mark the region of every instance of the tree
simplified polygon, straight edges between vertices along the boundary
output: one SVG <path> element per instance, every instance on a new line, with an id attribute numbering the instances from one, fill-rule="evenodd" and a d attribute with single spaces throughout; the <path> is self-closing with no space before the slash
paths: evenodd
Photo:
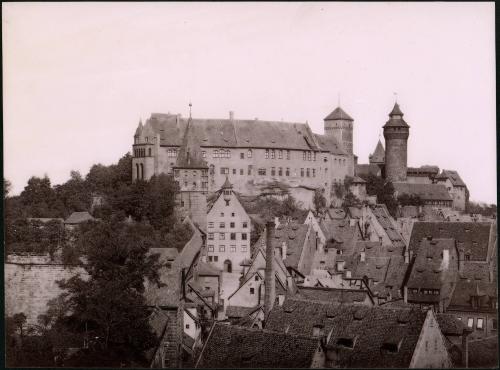
<path id="1" fill-rule="evenodd" d="M 424 203 L 418 195 L 413 194 L 409 195 L 405 193 L 404 193 L 400 195 L 399 195 L 397 200 L 398 200 L 399 205 L 404 206 L 420 206 L 424 205 Z"/>
<path id="2" fill-rule="evenodd" d="M 12 185 L 10 181 L 4 178 L 4 199 L 7 198 L 9 193 L 10 193 Z"/>
<path id="3" fill-rule="evenodd" d="M 380 204 L 385 204 L 390 214 L 395 218 L 398 203 L 394 196 L 394 189 L 393 185 L 390 181 L 386 181 L 382 178 L 371 174 L 365 176 L 361 176 L 366 182 L 366 189 L 368 195 L 377 195 L 377 202 Z"/>
<path id="4" fill-rule="evenodd" d="M 317 190 L 316 190 L 314 194 L 313 202 L 315 207 L 315 210 L 318 211 L 326 207 L 326 200 L 321 191 Z"/>
<path id="5" fill-rule="evenodd" d="M 69 216 L 72 212 L 85 211 L 89 210 L 90 206 L 91 195 L 90 190 L 82 176 L 78 171 L 70 171 L 70 179 L 65 183 L 54 187 L 57 198 L 56 204 L 54 206 L 59 212 L 63 211 L 65 217 Z"/>
<path id="6" fill-rule="evenodd" d="M 148 255 L 149 248 L 158 247 L 152 227 L 142 224 L 129 224 L 121 222 L 105 222 L 91 223 L 83 227 L 77 242 L 85 252 L 88 262 L 83 266 L 89 276 L 87 280 L 75 276 L 59 284 L 64 291 L 62 296 L 67 310 L 75 321 L 81 323 L 88 323 L 97 337 L 102 338 L 100 345 L 93 350 L 93 356 L 106 353 L 109 358 L 118 358 L 124 355 L 129 362 L 140 357 L 144 350 L 152 346 L 156 340 L 148 324 L 149 313 L 145 310 L 144 291 L 144 282 L 146 278 L 159 284 L 158 270 L 160 266 L 158 260 L 159 254 Z"/>
<path id="7" fill-rule="evenodd" d="M 344 208 L 353 207 L 357 206 L 361 204 L 361 202 L 349 189 L 346 194 L 343 201 L 342 206 Z"/>

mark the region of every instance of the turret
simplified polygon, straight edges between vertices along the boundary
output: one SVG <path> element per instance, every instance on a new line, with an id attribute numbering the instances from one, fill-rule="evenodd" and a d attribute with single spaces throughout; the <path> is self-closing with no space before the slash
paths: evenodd
<path id="1" fill-rule="evenodd" d="M 409 135 L 409 130 L 410 126 L 404 121 L 402 112 L 397 102 L 395 105 L 389 116 L 390 118 L 383 127 L 386 146 L 385 157 L 385 176 L 389 181 L 396 182 L 404 182 L 407 178 L 407 142 Z"/>

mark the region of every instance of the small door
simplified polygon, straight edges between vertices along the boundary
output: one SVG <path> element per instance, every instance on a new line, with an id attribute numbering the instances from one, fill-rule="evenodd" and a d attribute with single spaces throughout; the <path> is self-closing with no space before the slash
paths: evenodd
<path id="1" fill-rule="evenodd" d="M 230 260 L 226 260 L 224 263 L 224 272 L 232 273 L 232 264 Z"/>

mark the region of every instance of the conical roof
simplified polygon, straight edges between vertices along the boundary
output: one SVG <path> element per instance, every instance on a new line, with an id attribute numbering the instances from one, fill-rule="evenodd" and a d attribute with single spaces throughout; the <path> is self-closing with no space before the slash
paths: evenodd
<path id="1" fill-rule="evenodd" d="M 379 139 L 376 147 L 374 152 L 373 153 L 370 157 L 370 163 L 384 163 L 385 161 L 385 151 L 380 139 Z"/>
<path id="2" fill-rule="evenodd" d="M 398 104 L 399 103 L 395 103 L 394 107 L 390 113 L 389 114 L 390 119 L 386 123 L 383 127 L 385 128 L 388 127 L 409 127 L 409 125 L 404 121 L 403 116 L 404 115 L 401 110 Z"/>
<path id="3" fill-rule="evenodd" d="M 353 121 L 353 118 L 351 117 L 343 110 L 339 106 L 324 119 L 325 120 L 344 120 Z"/>
<path id="4" fill-rule="evenodd" d="M 179 149 L 176 165 L 177 168 L 208 168 L 207 162 L 203 159 L 201 151 L 201 146 L 198 139 L 194 132 L 194 126 L 191 118 L 189 118 L 185 132 L 183 138 L 182 144 Z"/>

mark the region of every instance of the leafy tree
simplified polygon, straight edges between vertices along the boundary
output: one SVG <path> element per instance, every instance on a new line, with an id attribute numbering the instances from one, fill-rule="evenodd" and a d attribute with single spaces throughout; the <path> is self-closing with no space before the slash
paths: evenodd
<path id="1" fill-rule="evenodd" d="M 185 223 L 176 222 L 173 227 L 173 228 L 165 226 L 160 230 L 160 245 L 169 248 L 176 248 L 180 252 L 188 241 L 190 240 L 193 234 L 193 230 L 189 224 Z"/>
<path id="2" fill-rule="evenodd" d="M 385 204 L 390 214 L 395 218 L 398 203 L 394 196 L 394 189 L 393 185 L 390 181 L 386 181 L 382 178 L 369 173 L 368 175 L 361 177 L 367 182 L 366 185 L 367 195 L 376 195 L 378 204 Z"/>
<path id="3" fill-rule="evenodd" d="M 89 188 L 82 176 L 78 171 L 71 171 L 69 180 L 65 183 L 54 187 L 57 198 L 56 204 L 54 206 L 59 212 L 63 212 L 65 217 L 66 217 L 73 212 L 89 210 L 91 195 Z"/>
<path id="4" fill-rule="evenodd" d="M 93 357 L 107 354 L 109 358 L 117 358 L 123 356 L 129 361 L 139 358 L 144 350 L 152 346 L 156 340 L 150 329 L 148 322 L 148 312 L 144 309 L 145 303 L 143 295 L 145 278 L 160 284 L 158 273 L 159 266 L 158 255 L 148 255 L 148 249 L 158 246 L 151 226 L 136 223 L 130 224 L 110 221 L 110 222 L 89 223 L 83 227 L 78 242 L 85 251 L 88 262 L 83 266 L 90 277 L 86 280 L 76 276 L 60 283 L 65 292 L 62 296 L 66 307 L 75 321 L 82 324 L 86 323 L 93 328 L 93 332 L 101 339 L 98 346 L 90 352 Z M 81 365 L 87 366 L 84 359 Z"/>
<path id="5" fill-rule="evenodd" d="M 4 178 L 4 199 L 7 198 L 9 193 L 10 193 L 12 186 L 11 182 L 8 180 Z"/>
<path id="6" fill-rule="evenodd" d="M 326 207 L 326 200 L 321 191 L 317 190 L 316 190 L 314 194 L 313 202 L 315 207 L 315 210 L 318 211 Z"/>
<path id="7" fill-rule="evenodd" d="M 361 201 L 349 190 L 348 190 L 344 198 L 342 205 L 342 207 L 346 208 L 360 205 L 361 203 Z"/>
<path id="8" fill-rule="evenodd" d="M 424 205 L 424 203 L 418 195 L 411 194 L 411 196 L 405 193 L 398 196 L 398 201 L 399 205 L 404 206 L 420 206 Z"/>

